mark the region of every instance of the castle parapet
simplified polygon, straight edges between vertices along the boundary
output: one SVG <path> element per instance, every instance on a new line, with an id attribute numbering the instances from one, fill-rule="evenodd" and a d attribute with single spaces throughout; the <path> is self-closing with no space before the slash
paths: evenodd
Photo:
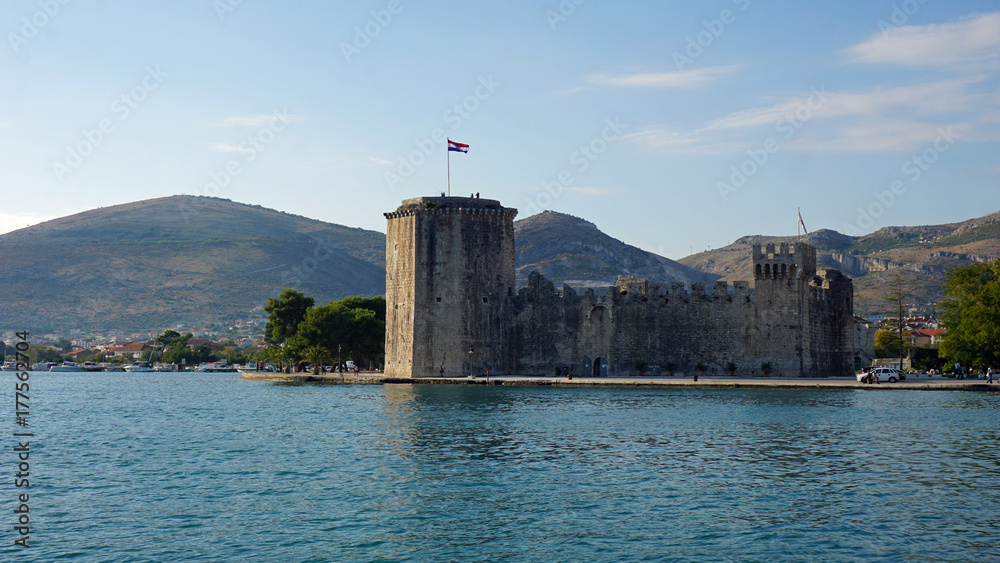
<path id="1" fill-rule="evenodd" d="M 776 249 L 775 244 L 771 243 L 764 245 L 754 245 L 752 250 L 753 258 L 754 280 L 789 280 L 802 279 L 807 280 L 816 274 L 816 248 L 804 243 L 798 242 L 796 243 L 780 243 Z"/>

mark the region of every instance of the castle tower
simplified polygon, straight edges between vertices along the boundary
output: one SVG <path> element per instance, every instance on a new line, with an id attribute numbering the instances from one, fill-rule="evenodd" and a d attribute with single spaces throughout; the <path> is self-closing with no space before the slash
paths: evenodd
<path id="1" fill-rule="evenodd" d="M 753 245 L 753 261 L 755 285 L 759 286 L 761 281 L 772 280 L 782 280 L 789 281 L 799 279 L 809 280 L 816 272 L 816 251 L 814 247 L 804 243 L 780 243 L 776 252 L 774 244 L 768 244 L 762 249 L 761 245 Z"/>
<path id="2" fill-rule="evenodd" d="M 504 373 L 513 368 L 515 347 L 511 343 L 512 314 L 508 297 L 515 292 L 514 219 L 518 210 L 503 207 L 498 201 L 463 197 L 421 197 L 404 200 L 396 211 L 384 214 L 387 219 L 386 254 L 386 293 L 387 301 L 385 374 L 397 377 L 459 376 L 484 373 L 488 366 L 493 373 Z"/>

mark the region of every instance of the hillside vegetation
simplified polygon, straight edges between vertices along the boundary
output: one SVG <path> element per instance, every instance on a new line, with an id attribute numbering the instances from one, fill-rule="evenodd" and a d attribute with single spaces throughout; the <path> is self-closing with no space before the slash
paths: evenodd
<path id="1" fill-rule="evenodd" d="M 829 230 L 821 230 L 802 236 L 801 240 L 816 247 L 818 267 L 838 268 L 854 279 L 856 314 L 884 313 L 888 305 L 886 300 L 888 284 L 897 273 L 903 280 L 908 305 L 923 309 L 933 309 L 943 297 L 944 273 L 955 267 L 993 260 L 1000 256 L 1000 212 L 959 223 L 933 226 L 887 227 L 865 236 L 853 237 Z M 801 237 L 771 237 L 759 235 L 744 237 L 725 247 L 688 256 L 678 262 L 697 269 L 715 274 L 728 281 L 750 279 L 752 268 L 750 250 L 752 244 L 794 242 Z"/>

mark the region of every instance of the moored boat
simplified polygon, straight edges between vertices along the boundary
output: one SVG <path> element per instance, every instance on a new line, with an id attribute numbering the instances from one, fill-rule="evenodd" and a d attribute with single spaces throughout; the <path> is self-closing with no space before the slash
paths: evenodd
<path id="1" fill-rule="evenodd" d="M 125 371 L 130 372 L 153 372 L 155 367 L 149 362 L 141 361 L 137 361 L 131 364 L 124 366 Z"/>
<path id="2" fill-rule="evenodd" d="M 61 364 L 52 365 L 49 369 L 50 372 L 79 372 L 83 370 L 77 363 L 68 361 L 63 361 Z"/>

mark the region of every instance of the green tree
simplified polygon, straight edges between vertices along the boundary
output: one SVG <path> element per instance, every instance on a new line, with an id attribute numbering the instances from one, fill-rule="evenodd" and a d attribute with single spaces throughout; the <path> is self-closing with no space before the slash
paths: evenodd
<path id="1" fill-rule="evenodd" d="M 895 343 L 889 348 L 895 350 L 899 360 L 898 370 L 902 371 L 903 367 L 903 358 L 906 347 L 906 343 L 904 339 L 905 308 L 904 302 L 906 298 L 903 280 L 899 273 L 894 273 L 887 299 L 889 306 L 889 316 L 896 316 L 891 327 L 893 331 L 892 335 L 895 339 Z"/>
<path id="2" fill-rule="evenodd" d="M 313 374 L 318 375 L 320 371 L 320 367 L 324 361 L 329 357 L 329 350 L 322 346 L 317 344 L 313 344 L 305 349 L 305 358 L 313 364 Z"/>
<path id="3" fill-rule="evenodd" d="M 899 354 L 900 348 L 900 341 L 896 334 L 893 330 L 880 329 L 875 332 L 874 340 L 875 356 L 881 358 L 895 357 Z"/>
<path id="4" fill-rule="evenodd" d="M 306 296 L 301 292 L 291 289 L 286 289 L 276 298 L 268 298 L 264 309 L 268 316 L 268 322 L 265 328 L 265 341 L 272 344 L 283 345 L 297 334 L 299 324 L 305 319 L 307 312 L 314 306 L 314 299 Z"/>
<path id="5" fill-rule="evenodd" d="M 363 360 L 377 361 L 384 352 L 385 326 L 385 300 L 381 298 L 367 298 L 349 297 L 339 301 L 330 303 L 311 309 L 300 327 L 299 335 L 305 347 L 319 345 L 331 351 L 342 350 L 344 360 L 351 359 L 360 364 Z"/>
<path id="6" fill-rule="evenodd" d="M 945 284 L 945 298 L 941 304 L 942 312 L 942 324 L 946 329 L 940 347 L 940 354 L 950 360 L 971 366 L 1000 366 L 1000 259 L 989 263 L 981 263 L 953 269 L 947 273 Z"/>

